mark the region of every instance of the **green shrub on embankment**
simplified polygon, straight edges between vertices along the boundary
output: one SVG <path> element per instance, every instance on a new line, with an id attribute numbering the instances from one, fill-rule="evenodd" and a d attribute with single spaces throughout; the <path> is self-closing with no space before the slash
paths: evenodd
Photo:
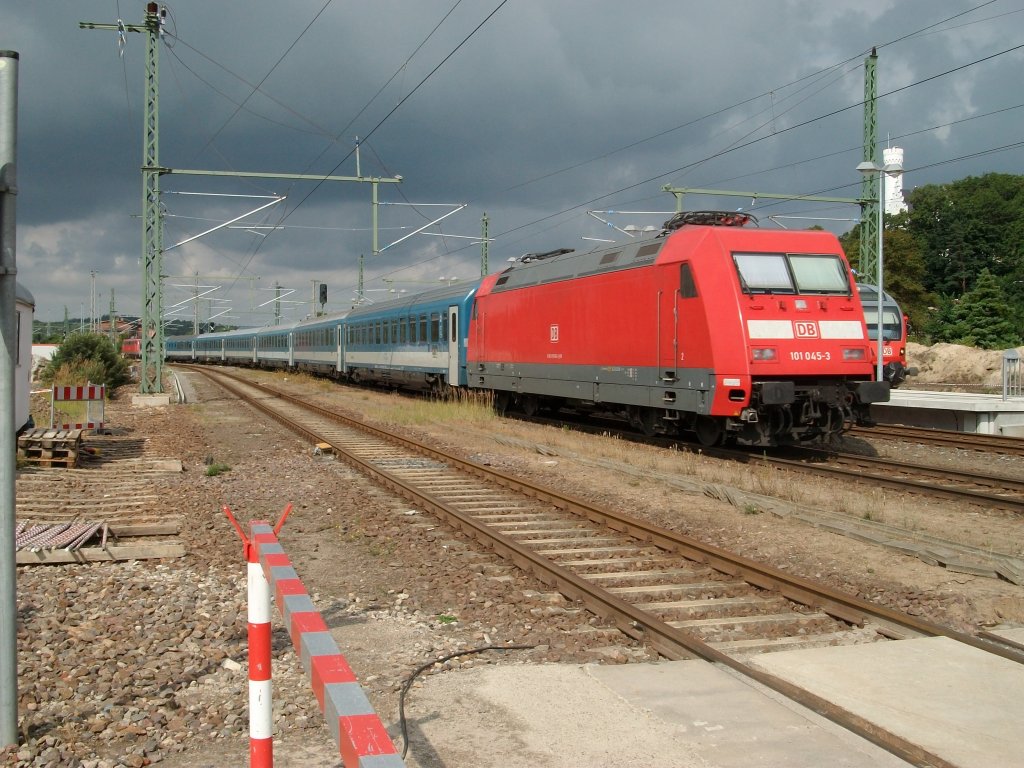
<path id="1" fill-rule="evenodd" d="M 93 333 L 77 333 L 69 336 L 55 351 L 51 360 L 41 372 L 38 379 L 44 384 L 77 385 L 90 383 L 107 385 L 108 393 L 131 380 L 128 366 L 107 336 Z"/>

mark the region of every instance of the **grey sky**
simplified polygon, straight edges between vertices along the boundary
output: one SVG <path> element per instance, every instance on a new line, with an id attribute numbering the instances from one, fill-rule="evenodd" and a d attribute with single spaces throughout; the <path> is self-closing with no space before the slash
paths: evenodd
<path id="1" fill-rule="evenodd" d="M 436 204 L 469 204 L 441 224 L 373 256 L 369 185 L 163 176 L 167 247 L 261 203 L 258 199 L 169 194 L 191 192 L 243 195 L 288 194 L 288 200 L 249 221 L 284 228 L 261 235 L 225 229 L 164 254 L 165 308 L 182 302 L 181 316 L 192 317 L 185 277 L 198 272 L 219 301 L 200 305 L 203 316 L 231 307 L 229 323 L 265 323 L 271 318 L 249 310 L 273 297 L 275 282 L 297 291 L 288 298 L 309 302 L 314 279 L 329 283 L 329 311 L 347 308 L 356 292 L 358 257 L 364 253 L 367 297 L 381 301 L 389 288 L 415 290 L 445 278 L 474 279 L 480 273 L 480 247 L 467 238 L 479 235 L 484 211 L 490 218 L 490 271 L 525 251 L 594 245 L 582 238 L 626 237 L 586 214 L 587 210 L 670 211 L 675 203 L 662 185 L 858 196 L 864 56 L 878 45 L 879 134 L 905 149 L 905 188 L 991 172 L 1024 173 L 1022 68 L 1024 55 L 1024 2 L 741 0 L 729 3 L 662 1 L 540 0 L 295 0 L 289 3 L 172 1 L 160 56 L 160 164 L 174 168 L 355 175 L 355 138 L 359 136 L 362 175 L 403 176 L 402 185 L 381 185 L 382 202 L 380 213 L 382 247 L 450 210 Z M 8 4 L 0 34 L 0 48 L 19 52 L 18 279 L 37 296 L 37 316 L 50 321 L 91 312 L 90 272 L 96 271 L 97 314 L 106 313 L 114 289 L 118 312 L 138 314 L 141 300 L 141 165 L 144 37 L 128 33 L 122 58 L 116 32 L 79 30 L 79 21 L 142 23 L 145 3 L 125 0 L 35 1 Z M 859 214 L 856 207 L 692 196 L 687 208 L 746 208 L 758 215 L 818 216 L 821 225 L 843 232 Z M 618 227 L 660 225 L 666 214 L 600 214 Z M 291 318 L 310 312 L 307 305 L 285 305 Z M 810 226 L 814 220 L 779 219 L 786 227 Z"/>

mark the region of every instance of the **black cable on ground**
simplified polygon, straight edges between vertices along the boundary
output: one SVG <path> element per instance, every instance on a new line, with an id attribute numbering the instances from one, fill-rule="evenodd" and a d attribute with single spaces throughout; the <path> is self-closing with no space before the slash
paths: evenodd
<path id="1" fill-rule="evenodd" d="M 464 650 L 447 655 L 424 664 L 415 670 L 404 683 L 400 691 L 399 704 L 399 722 L 403 742 L 402 759 L 404 760 L 408 751 L 408 737 L 404 706 L 405 697 L 413 682 L 418 675 L 436 664 L 440 664 L 457 657 L 493 650 L 500 651 L 535 649 L 535 645 L 520 645 L 500 646 L 490 645 L 483 647 Z"/>

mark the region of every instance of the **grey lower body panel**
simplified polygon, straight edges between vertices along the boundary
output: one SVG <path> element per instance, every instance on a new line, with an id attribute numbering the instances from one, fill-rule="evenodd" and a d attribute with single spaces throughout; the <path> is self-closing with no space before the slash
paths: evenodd
<path id="1" fill-rule="evenodd" d="M 598 405 L 617 405 L 678 410 L 701 414 L 709 413 L 714 393 L 714 378 L 710 370 L 688 369 L 684 371 L 663 371 L 653 368 L 606 366 L 550 366 L 541 364 L 471 363 L 469 381 L 471 387 L 560 399 Z"/>

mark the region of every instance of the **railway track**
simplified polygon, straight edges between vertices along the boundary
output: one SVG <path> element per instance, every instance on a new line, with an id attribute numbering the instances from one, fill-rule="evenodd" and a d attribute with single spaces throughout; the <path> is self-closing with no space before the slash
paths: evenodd
<path id="1" fill-rule="evenodd" d="M 944 636 L 1022 663 L 1022 650 L 923 621 L 786 573 L 614 511 L 603 509 L 379 429 L 364 425 L 271 388 L 207 369 L 192 368 L 312 442 L 330 444 L 338 457 L 490 549 L 669 659 L 698 657 L 736 669 L 918 765 L 947 765 L 943 760 L 782 679 L 745 664 L 751 654 L 790 648 L 873 642 L 923 636 Z"/>
<path id="2" fill-rule="evenodd" d="M 962 471 L 891 459 L 805 448 L 794 448 L 790 459 L 783 453 L 754 453 L 748 450 L 699 446 L 673 438 L 643 435 L 612 420 L 576 420 L 561 414 L 556 418 L 537 416 L 526 419 L 531 422 L 560 426 L 570 422 L 573 429 L 594 434 L 612 434 L 622 439 L 698 453 L 713 458 L 828 478 L 890 488 L 914 495 L 946 500 L 982 508 L 1024 514 L 1024 482 L 1016 478 L 988 473 Z M 915 430 L 910 434 L 927 433 L 933 430 Z M 941 445 L 957 444 L 954 437 L 952 443 L 935 443 Z M 1012 442 L 1015 438 L 1000 438 Z M 973 444 L 969 438 L 965 444 Z"/>
<path id="3" fill-rule="evenodd" d="M 995 509 L 1020 514 L 1024 513 L 1024 481 L 1006 476 L 973 471 L 968 472 L 887 458 L 878 458 L 843 453 L 835 454 L 822 451 L 812 453 L 822 461 L 811 462 L 773 457 L 757 457 L 753 459 L 755 463 L 828 477 L 838 477 L 862 483 L 893 488 L 911 494 L 944 499 L 990 509 Z"/>
<path id="4" fill-rule="evenodd" d="M 878 425 L 868 428 L 854 427 L 845 434 L 866 439 L 878 439 L 905 442 L 916 442 L 921 444 L 1008 455 L 1024 456 L 1024 439 L 1016 437 L 970 433 L 915 427 L 887 425 Z"/>

